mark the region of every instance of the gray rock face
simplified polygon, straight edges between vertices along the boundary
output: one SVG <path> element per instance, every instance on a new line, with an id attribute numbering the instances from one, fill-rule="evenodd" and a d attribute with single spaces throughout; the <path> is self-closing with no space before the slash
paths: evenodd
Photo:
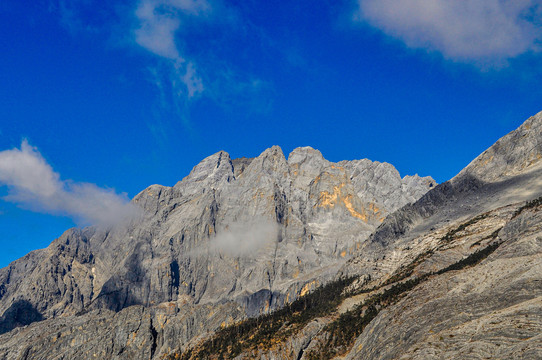
<path id="1" fill-rule="evenodd" d="M 69 341 L 82 346 L 74 326 L 82 320 L 116 329 L 124 322 L 149 329 L 138 321 L 142 314 L 151 314 L 159 304 L 173 303 L 182 308 L 183 318 L 201 326 L 185 330 L 175 346 L 181 346 L 193 337 L 215 329 L 222 323 L 268 311 L 292 300 L 334 277 L 337 271 L 390 212 L 422 195 L 436 184 L 431 178 L 407 177 L 402 179 L 392 165 L 362 160 L 335 164 L 324 159 L 320 152 L 309 147 L 295 149 L 286 159 L 279 147 L 272 147 L 253 159 L 231 159 L 223 150 L 205 159 L 174 187 L 153 185 L 138 194 L 132 201 L 144 210 L 144 216 L 136 221 L 108 229 L 89 228 L 68 230 L 46 249 L 33 252 L 0 270 L 0 310 L 4 332 L 26 324 L 18 314 L 22 311 L 36 316 L 27 321 L 48 319 L 7 334 L 0 343 L 6 358 L 16 358 L 26 351 L 11 349 L 21 342 L 10 339 L 25 336 L 29 354 L 46 353 L 48 341 L 35 345 L 31 339 L 41 333 L 53 334 L 46 329 L 58 327 L 71 335 L 53 348 L 67 358 L 83 358 L 95 350 L 106 358 L 130 358 L 131 354 L 123 340 L 108 347 L 100 347 L 105 340 L 103 333 L 84 352 L 59 350 Z M 224 304 L 241 310 L 227 313 L 221 321 L 207 322 L 198 317 L 200 306 L 206 306 L 218 311 Z M 150 334 L 147 330 L 138 341 L 148 344 Z M 172 318 L 165 328 L 175 329 L 178 321 Z M 100 320 L 99 314 L 106 314 L 107 320 Z M 161 349 L 148 354 L 157 357 Z M 92 329 L 83 336 L 91 337 Z"/>
<path id="2" fill-rule="evenodd" d="M 400 208 L 409 203 L 413 203 L 426 193 L 428 188 L 431 189 L 437 185 L 434 180 L 429 177 L 419 177 L 417 174 L 413 176 L 406 176 L 402 179 L 396 169 L 390 164 L 386 163 L 372 162 L 364 158 L 363 160 L 343 161 L 339 163 L 347 169 L 350 173 L 353 184 L 356 189 L 356 193 L 362 202 L 370 204 L 371 210 L 378 212 L 383 211 L 384 214 L 388 214 Z M 383 220 L 385 216 L 379 218 Z"/>
<path id="3" fill-rule="evenodd" d="M 312 320 L 302 331 L 258 354 L 260 358 L 289 359 L 339 358 L 345 359 L 542 359 L 542 199 L 542 162 L 538 161 L 542 134 L 542 113 L 530 119 L 517 130 L 507 135 L 476 159 L 454 179 L 436 187 L 418 200 L 389 215 L 352 258 L 341 268 L 339 275 L 354 275 L 359 277 L 349 290 L 356 291 L 325 318 Z M 364 328 L 359 324 L 361 335 L 352 337 L 352 342 L 342 342 L 353 330 L 347 326 L 337 333 L 335 339 L 326 326 L 314 327 L 320 322 L 331 324 L 355 320 L 339 317 L 358 307 L 367 312 L 372 304 L 376 314 Z M 257 358 L 252 350 L 247 350 L 237 358 Z M 336 339 L 340 345 L 325 353 L 327 345 Z M 384 297 L 386 293 L 395 295 Z"/>

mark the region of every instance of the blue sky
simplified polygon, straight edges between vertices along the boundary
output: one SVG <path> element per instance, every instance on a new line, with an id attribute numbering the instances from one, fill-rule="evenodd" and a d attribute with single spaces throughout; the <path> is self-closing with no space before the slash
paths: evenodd
<path id="1" fill-rule="evenodd" d="M 364 158 L 392 163 L 402 174 L 432 175 L 439 183 L 451 178 L 487 147 L 542 109 L 541 4 L 539 0 L 506 1 L 500 0 L 450 2 L 441 0 L 282 1 L 154 0 L 98 2 L 91 0 L 8 0 L 0 2 L 0 197 L 1 267 L 35 248 L 44 248 L 69 227 L 102 222 L 107 214 L 131 211 L 126 201 L 151 184 L 175 185 L 204 157 L 223 149 L 233 157 L 254 157 L 272 145 L 280 145 L 286 155 L 296 147 L 310 145 L 333 161 Z"/>

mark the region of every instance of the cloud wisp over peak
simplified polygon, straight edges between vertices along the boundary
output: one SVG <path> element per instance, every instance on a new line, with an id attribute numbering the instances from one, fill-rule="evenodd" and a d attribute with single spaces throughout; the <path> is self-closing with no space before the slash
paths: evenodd
<path id="1" fill-rule="evenodd" d="M 484 1 L 474 0 L 457 1 L 441 0 L 358 0 L 359 7 L 356 16 L 357 20 L 364 21 L 390 35 L 403 41 L 408 47 L 425 49 L 439 52 L 446 58 L 458 61 L 484 65 L 501 66 L 508 60 L 530 51 L 538 51 L 542 35 L 541 23 L 542 17 L 542 0 L 521 0 L 517 1 L 501 0 L 488 0 Z"/>
<path id="2" fill-rule="evenodd" d="M 5 199 L 32 210 L 58 215 L 66 215 L 83 225 L 91 224 L 101 226 L 109 226 L 135 218 L 141 211 L 131 203 L 125 194 L 117 194 L 114 190 L 101 188 L 93 184 L 87 183 L 79 183 L 61 180 L 59 174 L 55 172 L 36 148 L 32 146 L 24 139 L 20 149 L 5 150 L 0 152 L 0 184 L 9 187 L 9 192 Z"/>

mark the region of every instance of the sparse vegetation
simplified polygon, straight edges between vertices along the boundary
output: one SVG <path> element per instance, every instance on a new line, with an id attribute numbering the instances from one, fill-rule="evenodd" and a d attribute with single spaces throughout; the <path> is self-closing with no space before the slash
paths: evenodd
<path id="1" fill-rule="evenodd" d="M 501 231 L 502 227 L 496 229 L 493 233 L 485 237 L 474 243 L 469 247 L 471 248 L 479 245 L 483 242 L 482 241 L 490 239 L 494 240 L 498 237 L 498 233 Z"/>
<path id="2" fill-rule="evenodd" d="M 381 293 L 374 295 L 361 304 L 350 310 L 340 315 L 337 319 L 326 326 L 323 330 L 328 333 L 327 340 L 319 345 L 316 349 L 306 354 L 307 358 L 311 360 L 329 359 L 335 356 L 345 354 L 352 346 L 356 338 L 361 335 L 365 328 L 378 314 L 383 309 L 395 303 L 405 296 L 407 292 L 414 288 L 420 283 L 426 280 L 429 274 L 423 276 L 410 279 L 404 282 L 398 283 L 387 289 Z"/>
<path id="3" fill-rule="evenodd" d="M 526 202 L 525 205 L 524 205 L 517 209 L 515 213 L 513 214 L 512 219 L 518 216 L 525 210 L 540 206 L 541 204 L 542 206 L 542 197 L 539 197 L 539 198 L 529 201 Z"/>
<path id="4" fill-rule="evenodd" d="M 427 250 L 416 257 L 412 262 L 407 265 L 403 267 L 403 266 L 387 280 L 383 285 L 388 285 L 402 280 L 407 278 L 413 274 L 415 268 L 425 260 L 433 254 L 433 250 Z"/>
<path id="5" fill-rule="evenodd" d="M 214 336 L 181 355 L 175 354 L 165 358 L 169 360 L 176 359 L 188 360 L 197 359 L 231 359 L 243 352 L 265 350 L 282 343 L 300 330 L 313 319 L 332 315 L 345 298 L 362 293 L 377 292 L 362 303 L 337 317 L 324 328 L 318 346 L 306 354 L 307 358 L 312 360 L 329 359 L 348 352 L 369 323 L 384 309 L 398 302 L 417 286 L 434 276 L 476 265 L 496 250 L 503 242 L 495 241 L 489 245 L 438 271 L 414 277 L 412 275 L 416 267 L 433 254 L 432 249 L 422 253 L 379 287 L 348 292 L 346 290 L 356 278 L 340 279 L 320 287 L 282 308 L 269 314 L 247 320 L 218 330 Z M 450 241 L 455 238 L 455 234 L 488 216 L 484 214 L 474 218 L 447 233 L 443 240 Z M 498 229 L 484 239 L 497 239 L 498 232 L 502 229 Z"/>
<path id="6" fill-rule="evenodd" d="M 430 273 L 401 282 L 396 284 L 382 292 L 371 297 L 364 302 L 353 309 L 339 316 L 339 318 L 326 326 L 324 330 L 328 333 L 327 340 L 319 345 L 317 349 L 307 354 L 309 360 L 331 359 L 335 356 L 345 354 L 353 345 L 357 337 L 361 335 L 365 328 L 378 314 L 383 309 L 398 302 L 401 299 L 411 290 L 434 275 L 440 275 L 450 271 L 462 269 L 469 266 L 474 266 L 484 259 L 496 250 L 501 243 L 495 242 L 486 247 L 449 266 L 434 273 Z M 412 263 L 419 261 L 417 257 Z"/>
<path id="7" fill-rule="evenodd" d="M 468 221 L 461 224 L 456 228 L 451 230 L 441 238 L 441 241 L 445 243 L 449 243 L 450 242 L 456 238 L 456 234 L 464 230 L 468 227 L 486 218 L 487 218 L 487 214 L 482 214 L 473 218 Z"/>
<path id="8" fill-rule="evenodd" d="M 236 324 L 218 330 L 214 336 L 195 348 L 189 350 L 181 355 L 171 355 L 165 359 L 215 359 L 232 358 L 244 351 L 258 349 L 268 349 L 275 344 L 282 342 L 302 328 L 310 321 L 316 318 L 328 315 L 337 308 L 346 296 L 342 293 L 356 278 L 350 277 L 337 280 L 320 287 L 280 309 L 268 314 L 248 319 Z"/>
<path id="9" fill-rule="evenodd" d="M 498 248 L 501 244 L 501 242 L 493 242 L 486 247 L 477 251 L 463 259 L 447 267 L 436 272 L 439 275 L 449 271 L 456 270 L 460 270 L 468 266 L 473 266 L 477 264 L 481 261 L 486 258 Z"/>

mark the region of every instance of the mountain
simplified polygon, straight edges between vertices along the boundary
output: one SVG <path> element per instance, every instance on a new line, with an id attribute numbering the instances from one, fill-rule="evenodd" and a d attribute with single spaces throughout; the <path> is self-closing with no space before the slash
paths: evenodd
<path id="1" fill-rule="evenodd" d="M 452 179 L 438 186 L 431 178 L 401 177 L 392 165 L 364 160 L 329 162 L 318 151 L 308 147 L 295 149 L 286 159 L 279 147 L 272 147 L 253 159 L 233 159 L 221 151 L 201 161 L 187 177 L 172 187 L 152 185 L 132 199 L 143 211 L 142 218 L 111 228 L 69 229 L 46 249 L 34 251 L 0 271 L 0 359 L 222 359 L 373 359 L 542 358 L 542 160 L 542 113 L 538 113 L 489 148 Z"/>
<path id="2" fill-rule="evenodd" d="M 455 177 L 429 191 L 417 201 L 390 214 L 341 269 L 334 280 L 272 314 L 240 322 L 218 331 L 208 340 L 196 343 L 181 356 L 172 353 L 170 358 L 192 359 L 224 356 L 239 359 L 449 359 L 467 358 L 480 359 L 538 359 L 542 358 L 542 191 L 542 113 L 539 113 L 485 151 Z"/>
<path id="3" fill-rule="evenodd" d="M 68 230 L 46 249 L 36 250 L 0 270 L 0 323 L 0 353 L 2 358 L 87 358 L 95 355 L 100 358 L 157 358 L 227 324 L 279 308 L 334 278 L 337 272 L 391 212 L 419 198 L 437 184 L 430 177 L 408 176 L 401 178 L 393 165 L 366 160 L 331 162 L 325 160 L 320 152 L 309 147 L 295 149 L 286 159 L 279 147 L 272 147 L 253 159 L 233 159 L 223 150 L 204 159 L 181 181 L 172 187 L 151 185 L 131 201 L 141 208 L 143 215 L 136 220 L 107 229 L 94 227 Z"/>

